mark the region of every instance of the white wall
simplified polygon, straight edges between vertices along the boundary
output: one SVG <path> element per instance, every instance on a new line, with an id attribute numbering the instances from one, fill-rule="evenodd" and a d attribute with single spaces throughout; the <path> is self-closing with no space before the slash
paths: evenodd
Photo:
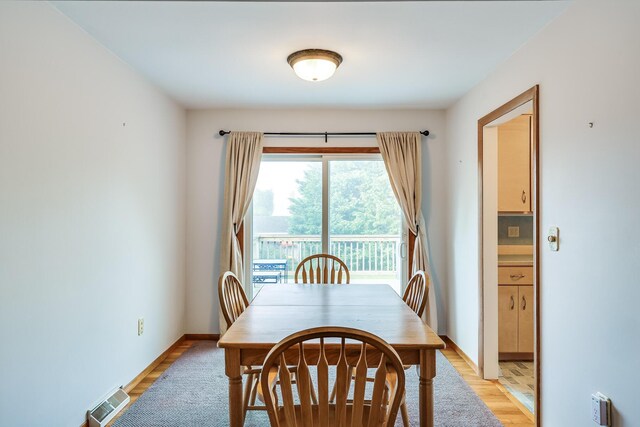
<path id="1" fill-rule="evenodd" d="M 79 426 L 85 419 L 85 411 L 104 393 L 131 380 L 184 332 L 185 173 L 185 112 L 142 79 L 47 3 L 0 3 L 0 376 L 2 387 L 0 402 L 0 426 Z M 145 334 L 138 338 L 136 328 L 138 316 L 145 316 Z"/>
<path id="2" fill-rule="evenodd" d="M 484 379 L 497 379 L 499 375 L 498 354 L 498 213 L 498 127 L 484 126 L 483 133 L 483 234 L 484 239 L 483 252 L 484 270 L 483 268 L 484 290 L 484 338 L 485 342 L 484 361 Z"/>
<path id="3" fill-rule="evenodd" d="M 640 64 L 640 2 L 623 1 L 609 2 L 587 0 L 573 3 L 566 12 L 547 27 L 447 112 L 448 179 L 449 187 L 447 236 L 452 241 L 447 253 L 448 305 L 448 335 L 469 355 L 477 361 L 478 310 L 477 119 L 535 84 L 540 83 L 540 209 L 542 240 L 551 225 L 560 227 L 560 252 L 550 252 L 544 245 L 541 252 L 542 394 L 542 419 L 545 426 L 590 426 L 590 394 L 598 390 L 612 398 L 616 426 L 637 426 L 640 418 L 636 385 L 639 381 L 640 323 L 638 308 L 640 293 L 637 266 L 640 255 L 640 167 L 640 139 L 637 134 Z"/>
<path id="4" fill-rule="evenodd" d="M 444 156 L 446 148 L 444 134 L 444 113 L 440 111 L 418 110 L 271 110 L 196 110 L 187 112 L 188 163 L 187 290 L 187 323 L 186 330 L 190 333 L 219 333 L 217 288 L 220 248 L 219 241 L 223 200 L 225 138 L 218 136 L 218 130 L 299 131 L 369 131 L 430 129 L 431 135 L 427 140 L 423 139 L 423 186 L 425 190 L 423 208 L 428 227 L 431 252 L 432 271 L 439 307 L 439 330 L 446 331 L 445 312 L 446 301 L 442 286 L 445 281 L 445 266 L 444 262 L 445 242 L 444 215 L 445 189 Z M 270 137 L 265 140 L 267 145 L 325 145 L 323 140 L 277 139 Z M 375 137 L 351 139 L 330 139 L 330 144 L 354 146 L 359 145 L 376 145 Z"/>

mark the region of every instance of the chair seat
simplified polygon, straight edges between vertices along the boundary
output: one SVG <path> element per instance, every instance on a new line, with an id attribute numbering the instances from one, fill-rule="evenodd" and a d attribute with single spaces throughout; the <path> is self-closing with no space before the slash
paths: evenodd
<path id="1" fill-rule="evenodd" d="M 262 387 L 262 386 L 259 382 L 256 387 L 257 397 L 260 402 L 265 402 Z M 289 366 L 288 369 L 292 374 L 292 384 L 296 384 L 295 375 L 297 371 L 297 366 Z M 273 383 L 277 375 L 275 371 L 271 371 L 268 376 L 270 381 L 268 382 Z M 314 404 L 317 399 L 313 390 L 312 392 L 312 399 L 314 399 Z M 262 368 L 257 369 L 258 373 L 262 373 Z"/>
<path id="2" fill-rule="evenodd" d="M 280 407 L 278 413 L 279 413 L 280 427 L 300 426 L 307 427 L 302 422 L 301 408 L 300 405 L 295 405 L 296 420 L 296 424 L 291 423 L 290 421 L 286 419 L 284 407 Z M 336 412 L 336 404 L 329 404 L 329 425 L 334 425 Z M 319 405 L 312 405 L 312 409 L 314 424 L 318 426 L 319 410 Z M 347 403 L 346 410 L 347 414 L 347 425 L 351 425 L 352 411 L 353 407 Z M 371 409 L 370 405 L 365 405 L 363 408 L 363 420 L 365 420 L 365 426 Z M 384 415 L 384 412 L 380 413 Z"/>

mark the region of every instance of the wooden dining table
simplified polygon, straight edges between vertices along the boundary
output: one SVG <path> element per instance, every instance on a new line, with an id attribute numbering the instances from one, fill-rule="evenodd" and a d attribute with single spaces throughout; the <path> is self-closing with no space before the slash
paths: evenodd
<path id="1" fill-rule="evenodd" d="M 263 286 L 248 307 L 219 340 L 218 346 L 225 350 L 225 372 L 229 381 L 229 414 L 231 427 L 242 427 L 243 421 L 242 366 L 260 366 L 273 346 L 289 335 L 304 329 L 327 326 L 337 326 L 361 329 L 377 335 L 389 343 L 400 356 L 404 365 L 419 365 L 419 410 L 421 427 L 433 427 L 433 379 L 436 374 L 436 350 L 446 347 L 441 338 L 413 312 L 390 286 L 381 284 L 322 285 L 318 284 L 279 284 Z"/>

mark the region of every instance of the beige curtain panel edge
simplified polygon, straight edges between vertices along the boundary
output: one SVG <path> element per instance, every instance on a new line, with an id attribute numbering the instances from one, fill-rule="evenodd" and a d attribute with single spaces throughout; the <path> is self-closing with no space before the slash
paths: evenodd
<path id="1" fill-rule="evenodd" d="M 249 208 L 258 177 L 262 155 L 263 143 L 263 134 L 259 132 L 231 132 L 227 140 L 226 153 L 223 212 L 222 216 L 223 220 L 221 239 L 220 274 L 229 271 L 235 273 L 244 286 L 244 272 L 241 245 L 236 235 L 242 226 L 244 218 Z M 221 319 L 220 324 L 221 333 L 225 333 L 224 323 Z"/>
<path id="2" fill-rule="evenodd" d="M 416 235 L 411 272 L 423 270 L 429 277 L 428 308 L 425 314 L 427 323 L 437 334 L 437 311 L 434 287 L 431 278 L 428 256 L 428 245 L 426 231 L 426 224 L 422 212 L 421 204 L 422 200 L 422 169 L 421 140 L 419 132 L 382 132 L 377 134 L 377 140 L 389 178 L 392 189 L 411 232 Z"/>

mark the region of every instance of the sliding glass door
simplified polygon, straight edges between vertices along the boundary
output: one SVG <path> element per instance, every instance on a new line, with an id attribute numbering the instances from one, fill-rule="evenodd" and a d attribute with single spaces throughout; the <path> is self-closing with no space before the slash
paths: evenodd
<path id="1" fill-rule="evenodd" d="M 250 231 L 251 239 L 250 251 L 245 251 L 245 257 L 248 273 L 245 277 L 251 277 L 252 287 L 244 286 L 254 294 L 264 285 L 269 284 L 293 283 L 293 274 L 297 265 L 304 257 L 322 251 L 322 159 L 293 159 L 269 158 L 265 156 L 262 162 L 252 202 Z"/>
<path id="2" fill-rule="evenodd" d="M 329 204 L 328 209 L 329 221 L 329 243 L 330 253 L 342 259 L 347 265 L 351 274 L 351 283 L 390 284 L 399 292 L 402 274 L 402 257 L 404 247 L 402 241 L 402 218 L 400 210 L 391 189 L 383 160 L 375 159 L 356 159 L 352 160 L 332 159 L 328 161 Z"/>
<path id="3" fill-rule="evenodd" d="M 254 295 L 262 286 L 293 282 L 294 269 L 304 257 L 316 253 L 328 253 L 340 257 L 347 265 L 351 274 L 351 283 L 389 284 L 400 293 L 406 274 L 406 244 L 401 212 L 392 193 L 384 165 L 379 155 L 353 156 L 300 156 L 263 156 L 251 211 L 246 224 L 248 248 L 245 252 L 247 275 L 252 285 L 245 288 Z"/>

